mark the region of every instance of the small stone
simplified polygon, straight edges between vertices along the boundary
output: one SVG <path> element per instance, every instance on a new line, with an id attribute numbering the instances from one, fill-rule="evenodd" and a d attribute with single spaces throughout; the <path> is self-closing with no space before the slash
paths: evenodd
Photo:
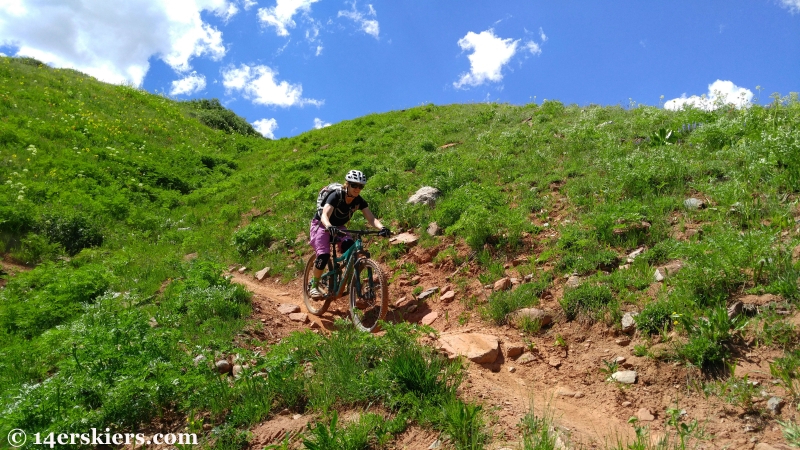
<path id="1" fill-rule="evenodd" d="M 196 366 L 205 361 L 206 360 L 206 356 L 201 354 L 201 355 L 196 356 L 194 359 L 194 365 Z"/>
<path id="2" fill-rule="evenodd" d="M 614 361 L 616 364 L 623 364 L 626 362 L 626 358 L 622 356 L 619 356 L 615 358 Z"/>
<path id="3" fill-rule="evenodd" d="M 525 347 L 522 343 L 508 343 L 506 346 L 506 357 L 510 358 L 514 358 L 524 353 Z"/>
<path id="4" fill-rule="evenodd" d="M 399 308 L 400 307 L 406 306 L 407 297 L 406 296 L 402 296 L 395 302 L 395 306 Z"/>
<path id="5" fill-rule="evenodd" d="M 416 275 L 412 277 L 411 282 L 414 284 L 416 284 L 420 282 L 421 280 L 421 276 L 417 275 Z"/>
<path id="6" fill-rule="evenodd" d="M 579 391 L 575 393 L 574 398 L 582 398 L 586 395 L 585 394 Z"/>
<path id="7" fill-rule="evenodd" d="M 284 416 L 289 416 L 287 415 L 291 414 L 290 410 L 286 408 L 285 408 L 278 413 L 278 414 Z"/>
<path id="8" fill-rule="evenodd" d="M 266 267 L 259 271 L 255 274 L 255 278 L 259 281 L 261 281 L 266 277 L 269 272 L 271 268 L 270 267 Z"/>
<path id="9" fill-rule="evenodd" d="M 511 282 L 510 278 L 506 277 L 505 277 L 496 281 L 493 285 L 493 290 L 496 291 L 504 291 L 510 289 L 512 285 Z"/>
<path id="10" fill-rule="evenodd" d="M 431 325 L 438 317 L 438 313 L 436 310 L 425 315 L 419 322 L 423 325 Z"/>
<path id="11" fill-rule="evenodd" d="M 243 266 L 239 268 L 238 271 L 241 274 L 245 273 L 247 269 L 247 267 Z"/>
<path id="12" fill-rule="evenodd" d="M 243 366 L 239 364 L 234 364 L 232 370 L 232 374 L 234 377 L 238 377 L 240 376 L 242 371 L 243 371 Z"/>
<path id="13" fill-rule="evenodd" d="M 635 318 L 638 313 L 634 312 L 626 312 L 621 319 L 622 331 L 626 333 L 629 333 L 635 330 L 636 325 Z"/>
<path id="14" fill-rule="evenodd" d="M 277 309 L 282 314 L 286 315 L 300 312 L 300 307 L 296 305 L 292 304 L 284 304 L 286 303 L 279 305 Z"/>
<path id="15" fill-rule="evenodd" d="M 433 287 L 424 291 L 418 295 L 417 299 L 421 301 L 422 301 L 433 295 L 438 292 L 439 292 L 439 287 Z"/>
<path id="16" fill-rule="evenodd" d="M 461 355 L 474 362 L 482 364 L 493 363 L 499 355 L 499 341 L 496 336 L 477 333 L 462 333 L 460 334 L 442 336 L 440 339 L 441 348 L 452 358 Z"/>
<path id="17" fill-rule="evenodd" d="M 660 269 L 656 269 L 655 273 L 654 274 L 654 278 L 656 282 L 662 282 L 665 278 L 663 274 L 661 273 Z"/>
<path id="18" fill-rule="evenodd" d="M 575 396 L 575 392 L 566 388 L 560 387 L 558 389 L 557 387 L 555 394 L 556 396 L 565 397 L 573 397 Z"/>
<path id="19" fill-rule="evenodd" d="M 574 288 L 578 287 L 581 283 L 581 278 L 575 275 L 572 275 L 567 279 L 566 286 L 570 288 Z"/>
<path id="20" fill-rule="evenodd" d="M 436 222 L 431 222 L 428 227 L 426 231 L 430 236 L 436 236 L 441 234 L 441 229 Z"/>
<path id="21" fill-rule="evenodd" d="M 296 312 L 298 313 L 293 313 L 289 314 L 289 319 L 295 321 L 302 323 L 304 323 L 308 322 L 308 315 L 305 313 Z"/>
<path id="22" fill-rule="evenodd" d="M 693 210 L 702 209 L 706 207 L 706 205 L 704 201 L 700 199 L 695 198 L 691 197 L 693 198 L 689 198 L 684 201 L 684 205 L 686 209 Z"/>
<path id="23" fill-rule="evenodd" d="M 740 301 L 735 301 L 734 303 L 730 305 L 727 309 L 727 313 L 729 320 L 731 320 L 737 316 L 742 312 L 744 304 Z"/>
<path id="24" fill-rule="evenodd" d="M 628 255 L 628 258 L 633 259 L 634 259 L 642 253 L 645 249 L 644 247 L 640 247 L 635 250 Z"/>
<path id="25" fill-rule="evenodd" d="M 637 379 L 637 373 L 631 369 L 627 371 L 618 371 L 611 375 L 611 379 L 620 383 L 627 384 L 634 384 Z"/>
<path id="26" fill-rule="evenodd" d="M 219 374 L 226 374 L 230 372 L 232 368 L 230 362 L 227 362 L 229 361 L 223 359 L 216 362 L 215 365 L 216 368 Z"/>
<path id="27" fill-rule="evenodd" d="M 293 420 L 297 420 L 303 417 L 302 416 L 301 414 L 300 414 L 296 414 L 292 415 L 292 417 Z"/>
<path id="28" fill-rule="evenodd" d="M 442 444 L 442 442 L 438 439 L 437 439 L 431 443 L 428 448 L 428 450 L 433 450 L 441 448 Z"/>
<path id="29" fill-rule="evenodd" d="M 538 320 L 541 326 L 546 326 L 552 323 L 554 315 L 553 313 L 537 308 L 524 308 L 516 311 L 513 315 L 512 321 L 515 325 L 524 318 L 531 320 Z"/>
<path id="30" fill-rule="evenodd" d="M 310 326 L 311 329 L 317 329 L 321 328 L 321 325 L 317 322 L 313 322 L 313 320 Z"/>
<path id="31" fill-rule="evenodd" d="M 407 310 L 408 313 L 413 313 L 418 307 L 418 305 L 416 304 L 412 304 Z"/>
<path id="32" fill-rule="evenodd" d="M 767 409 L 773 414 L 779 414 L 781 410 L 785 404 L 785 402 L 782 398 L 772 396 L 767 402 Z"/>
<path id="33" fill-rule="evenodd" d="M 508 372 L 513 373 L 516 371 L 516 368 L 512 366 L 510 367 L 508 367 Z"/>
<path id="34" fill-rule="evenodd" d="M 526 364 L 536 360 L 536 357 L 531 353 L 523 353 L 518 359 L 517 357 L 516 363 L 521 364 Z"/>
<path id="35" fill-rule="evenodd" d="M 149 325 L 151 328 L 155 328 L 159 325 L 157 321 L 154 317 L 151 317 L 149 320 Z"/>
<path id="36" fill-rule="evenodd" d="M 441 191 L 435 187 L 427 186 L 423 186 L 414 193 L 407 201 L 407 203 L 416 204 L 424 204 L 432 208 L 435 205 L 436 201 L 441 195 Z"/>
<path id="37" fill-rule="evenodd" d="M 633 404 L 629 401 L 625 401 L 621 403 L 622 408 L 623 407 L 629 407 Z"/>
<path id="38" fill-rule="evenodd" d="M 525 282 L 529 282 L 532 281 L 533 277 L 532 273 L 527 275 L 525 275 L 524 280 Z"/>
<path id="39" fill-rule="evenodd" d="M 548 364 L 553 367 L 555 368 L 559 368 L 562 364 L 562 362 L 560 358 L 556 357 L 552 357 L 548 360 Z"/>
<path id="40" fill-rule="evenodd" d="M 629 345 L 631 341 L 630 337 L 625 336 L 615 340 L 615 343 L 620 346 L 625 346 Z"/>
<path id="41" fill-rule="evenodd" d="M 440 300 L 446 303 L 448 303 L 452 301 L 455 297 L 455 292 L 451 290 L 441 295 Z"/>
<path id="42" fill-rule="evenodd" d="M 636 416 L 640 421 L 649 422 L 655 420 L 654 416 L 649 410 L 645 408 L 642 408 L 637 411 Z"/>

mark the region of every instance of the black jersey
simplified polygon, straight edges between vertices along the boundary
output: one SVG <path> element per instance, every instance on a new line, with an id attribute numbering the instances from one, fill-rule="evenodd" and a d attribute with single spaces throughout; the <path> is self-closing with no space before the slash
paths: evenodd
<path id="1" fill-rule="evenodd" d="M 368 207 L 367 203 L 360 195 L 355 197 L 348 205 L 345 200 L 345 194 L 343 190 L 337 190 L 329 194 L 326 200 L 323 204 L 323 210 L 325 205 L 330 205 L 334 208 L 329 220 L 332 226 L 343 226 L 347 224 L 356 210 L 362 210 Z M 313 218 L 317 220 L 321 219 L 319 211 Z"/>

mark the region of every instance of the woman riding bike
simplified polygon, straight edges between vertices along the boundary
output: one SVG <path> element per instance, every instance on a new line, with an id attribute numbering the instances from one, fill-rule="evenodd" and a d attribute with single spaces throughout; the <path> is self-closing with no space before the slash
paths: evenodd
<path id="1" fill-rule="evenodd" d="M 340 190 L 333 190 L 323 202 L 321 211 L 317 211 L 310 224 L 310 244 L 314 249 L 317 256 L 314 265 L 309 294 L 312 298 L 320 298 L 324 296 L 318 289 L 319 279 L 330 258 L 331 237 L 336 236 L 338 231 L 346 231 L 346 225 L 352 217 L 356 210 L 360 210 L 364 216 L 368 225 L 380 229 L 380 236 L 390 236 L 390 230 L 381 223 L 370 210 L 367 203 L 360 195 L 367 181 L 366 176 L 359 170 L 350 170 L 345 177 L 345 183 Z M 353 244 L 353 240 L 348 235 L 335 237 L 336 241 L 339 245 L 340 253 L 345 252 Z"/>

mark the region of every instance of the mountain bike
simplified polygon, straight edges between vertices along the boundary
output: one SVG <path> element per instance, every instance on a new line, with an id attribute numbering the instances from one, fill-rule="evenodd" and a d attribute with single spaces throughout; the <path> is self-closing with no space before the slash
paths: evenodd
<path id="1" fill-rule="evenodd" d="M 314 299 L 309 295 L 310 283 L 317 255 L 312 255 L 307 262 L 303 278 L 303 300 L 309 312 L 317 316 L 324 314 L 334 299 L 344 296 L 349 289 L 349 307 L 351 319 L 355 326 L 362 331 L 374 332 L 379 330 L 378 322 L 386 317 L 388 306 L 388 287 L 386 278 L 377 263 L 370 258 L 370 254 L 363 246 L 362 235 L 377 235 L 379 231 L 359 230 L 348 230 L 343 232 L 338 232 L 339 235 L 351 235 L 355 237 L 353 245 L 338 258 L 336 254 L 336 244 L 332 242 L 332 252 L 325 270 L 318 282 L 317 289 L 323 294 L 322 298 Z"/>

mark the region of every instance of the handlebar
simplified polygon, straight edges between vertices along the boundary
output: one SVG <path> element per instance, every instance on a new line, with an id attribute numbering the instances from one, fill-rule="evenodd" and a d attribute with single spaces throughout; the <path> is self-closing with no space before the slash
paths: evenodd
<path id="1" fill-rule="evenodd" d="M 346 235 L 351 234 L 359 236 L 368 235 L 378 235 L 380 232 L 380 230 L 349 230 L 349 229 L 345 231 L 341 230 L 336 230 L 336 235 Z"/>

